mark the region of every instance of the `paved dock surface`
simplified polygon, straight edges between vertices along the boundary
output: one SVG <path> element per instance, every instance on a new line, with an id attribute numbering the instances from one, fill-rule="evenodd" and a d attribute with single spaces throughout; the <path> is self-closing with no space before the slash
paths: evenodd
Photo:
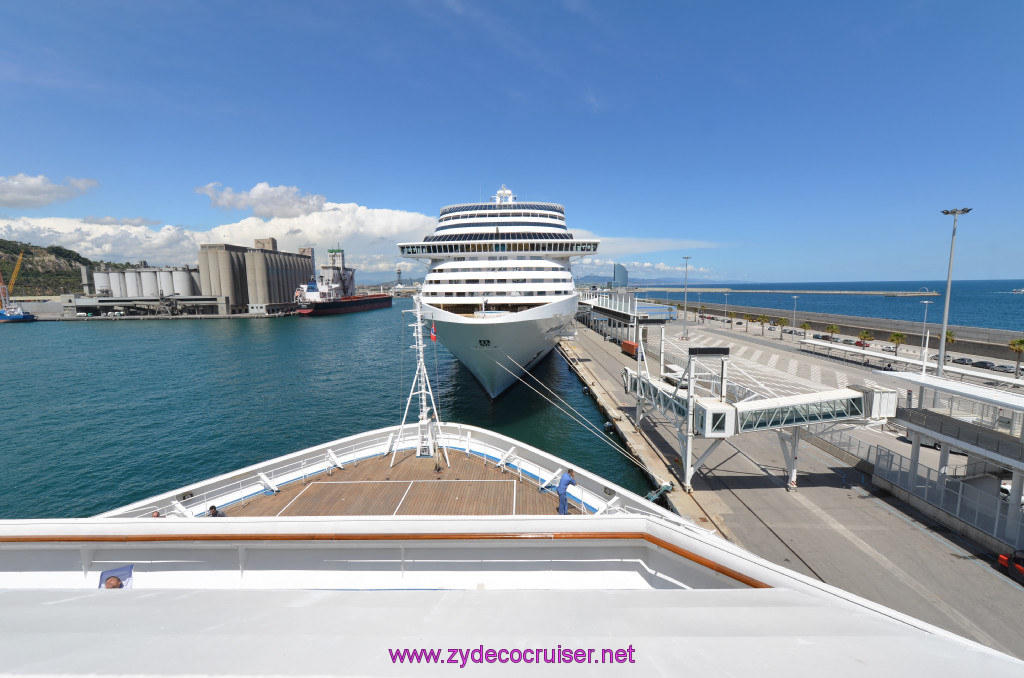
<path id="1" fill-rule="evenodd" d="M 1024 589 L 994 567 L 994 557 L 870 485 L 869 477 L 803 440 L 799 447 L 798 492 L 785 491 L 785 464 L 777 432 L 757 432 L 729 438 L 694 476 L 692 495 L 675 489 L 668 497 L 676 509 L 765 558 L 1015 656 L 1024 659 L 1024 632 L 1020 629 L 1024 607 Z M 637 365 L 618 346 L 582 325 L 564 353 L 604 407 L 611 403 L 609 417 L 631 437 L 630 443 L 656 477 L 671 478 L 676 488 L 683 486 L 676 430 L 660 414 L 647 415 L 639 433 L 633 425 L 636 399 L 625 392 L 620 376 L 623 367 Z M 789 335 L 784 341 L 757 333 L 689 326 L 689 341 L 681 341 L 682 323 L 671 323 L 666 330 L 667 362 L 684 366 L 687 346 L 732 345 L 733 356 L 741 351 L 746 358 L 833 388 L 851 383 L 886 386 L 885 376 L 859 366 L 797 351 Z M 910 446 L 883 432 L 864 430 L 866 439 L 885 438 L 887 447 L 901 452 Z M 695 439 L 695 459 L 711 444 L 706 439 Z M 655 344 L 657 328 L 650 331 Z M 653 374 L 658 365 L 648 362 Z"/>

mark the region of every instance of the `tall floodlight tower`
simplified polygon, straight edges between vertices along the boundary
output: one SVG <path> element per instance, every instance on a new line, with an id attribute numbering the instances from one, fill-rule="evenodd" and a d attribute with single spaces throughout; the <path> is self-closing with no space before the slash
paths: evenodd
<path id="1" fill-rule="evenodd" d="M 949 259 L 942 326 L 940 337 L 940 344 L 938 357 L 937 376 L 942 377 L 945 358 L 946 335 L 947 331 L 951 288 L 951 278 L 958 216 L 964 214 L 971 212 L 973 208 L 960 208 L 962 209 L 942 210 L 941 213 L 945 215 L 954 215 L 954 220 Z"/>

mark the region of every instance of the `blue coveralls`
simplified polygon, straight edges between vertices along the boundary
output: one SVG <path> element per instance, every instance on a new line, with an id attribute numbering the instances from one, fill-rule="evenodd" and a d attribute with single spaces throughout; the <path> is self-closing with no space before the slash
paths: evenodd
<path id="1" fill-rule="evenodd" d="M 576 485 L 576 482 L 567 472 L 562 475 L 557 487 L 557 491 L 559 499 L 558 514 L 563 515 L 567 515 L 567 487 L 570 485 Z"/>

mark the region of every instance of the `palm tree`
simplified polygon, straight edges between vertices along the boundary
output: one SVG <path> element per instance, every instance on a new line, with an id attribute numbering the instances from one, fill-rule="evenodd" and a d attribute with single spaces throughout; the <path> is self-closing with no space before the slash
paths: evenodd
<path id="1" fill-rule="evenodd" d="M 874 340 L 873 333 L 867 330 L 863 330 L 858 334 L 858 338 L 866 345 L 870 341 Z"/>
<path id="2" fill-rule="evenodd" d="M 1024 351 L 1024 338 L 1011 340 L 1008 344 L 1008 346 L 1012 351 L 1016 353 L 1017 357 L 1015 369 L 1015 376 L 1020 373 L 1021 358 Z"/>
<path id="3" fill-rule="evenodd" d="M 825 331 L 829 336 L 829 341 L 831 341 L 834 335 L 839 333 L 839 328 L 836 324 L 831 324 L 825 327 Z"/>
<path id="4" fill-rule="evenodd" d="M 906 338 L 904 334 L 899 332 L 895 332 L 890 334 L 888 340 L 895 345 L 894 357 L 898 357 L 898 350 L 900 345 L 904 343 Z"/>
<path id="5" fill-rule="evenodd" d="M 811 324 L 807 322 L 805 322 L 800 325 L 801 330 L 803 330 L 804 334 L 805 339 L 806 337 L 807 332 L 811 330 Z"/>
<path id="6" fill-rule="evenodd" d="M 755 318 L 750 314 L 746 314 L 744 315 L 744 319 L 746 322 L 746 329 L 747 333 L 749 333 L 749 329 L 750 323 L 754 322 Z"/>
<path id="7" fill-rule="evenodd" d="M 788 326 L 789 322 L 787 318 L 783 317 L 779 317 L 776 322 L 781 328 Z M 783 338 L 783 333 L 780 328 L 779 339 L 782 340 Z"/>
<path id="8" fill-rule="evenodd" d="M 950 344 L 954 344 L 956 342 L 955 333 L 951 330 L 946 330 L 946 343 Z"/>
<path id="9" fill-rule="evenodd" d="M 769 316 L 763 314 L 756 318 L 756 322 L 758 322 L 761 324 L 762 332 L 763 337 L 765 330 L 765 325 L 770 322 Z"/>
<path id="10" fill-rule="evenodd" d="M 736 313 L 731 311 L 727 314 L 730 320 L 734 320 L 736 317 Z M 729 324 L 732 325 L 731 321 Z"/>
<path id="11" fill-rule="evenodd" d="M 704 305 L 700 305 L 698 311 L 701 316 L 706 314 L 706 308 Z M 698 321 L 702 323 L 704 320 L 698 317 Z"/>

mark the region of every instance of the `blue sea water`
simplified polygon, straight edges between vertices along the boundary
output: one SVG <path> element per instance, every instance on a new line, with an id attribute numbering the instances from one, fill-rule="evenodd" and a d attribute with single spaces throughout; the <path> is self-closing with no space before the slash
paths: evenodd
<path id="1" fill-rule="evenodd" d="M 803 294 L 796 301 L 797 324 L 801 311 L 898 320 L 920 323 L 924 317 L 923 300 L 934 301 L 928 307 L 928 323 L 941 323 L 945 292 L 945 281 L 906 281 L 878 282 L 861 282 L 734 284 L 712 285 L 704 282 L 692 285 L 687 296 L 689 303 L 724 305 L 726 301 L 724 293 L 712 292 L 697 294 L 694 287 L 727 287 L 735 290 L 728 295 L 728 305 L 777 309 L 790 319 L 794 310 L 793 294 L 755 293 L 743 290 L 771 290 L 918 291 L 924 289 L 938 291 L 940 296 L 926 297 L 888 297 L 876 295 Z M 1024 288 L 1024 279 L 1018 280 L 953 280 L 950 297 L 949 324 L 1024 332 L 1024 294 L 1011 294 L 1012 289 Z M 683 300 L 683 291 L 680 285 L 678 292 L 652 292 L 645 296 Z"/>
<path id="2" fill-rule="evenodd" d="M 400 422 L 414 367 L 411 332 L 410 299 L 395 299 L 395 308 L 342 316 L 316 318 L 52 322 L 0 326 L 3 390 L 3 429 L 0 441 L 0 518 L 84 517 L 177 487 L 330 440 Z M 438 343 L 428 343 L 427 361 L 442 419 L 490 428 L 551 452 L 633 490 L 647 492 L 646 480 L 625 458 L 524 386 L 517 385 L 493 403 L 465 368 Z M 599 428 L 605 421 L 561 357 L 552 353 L 534 372 Z"/>

